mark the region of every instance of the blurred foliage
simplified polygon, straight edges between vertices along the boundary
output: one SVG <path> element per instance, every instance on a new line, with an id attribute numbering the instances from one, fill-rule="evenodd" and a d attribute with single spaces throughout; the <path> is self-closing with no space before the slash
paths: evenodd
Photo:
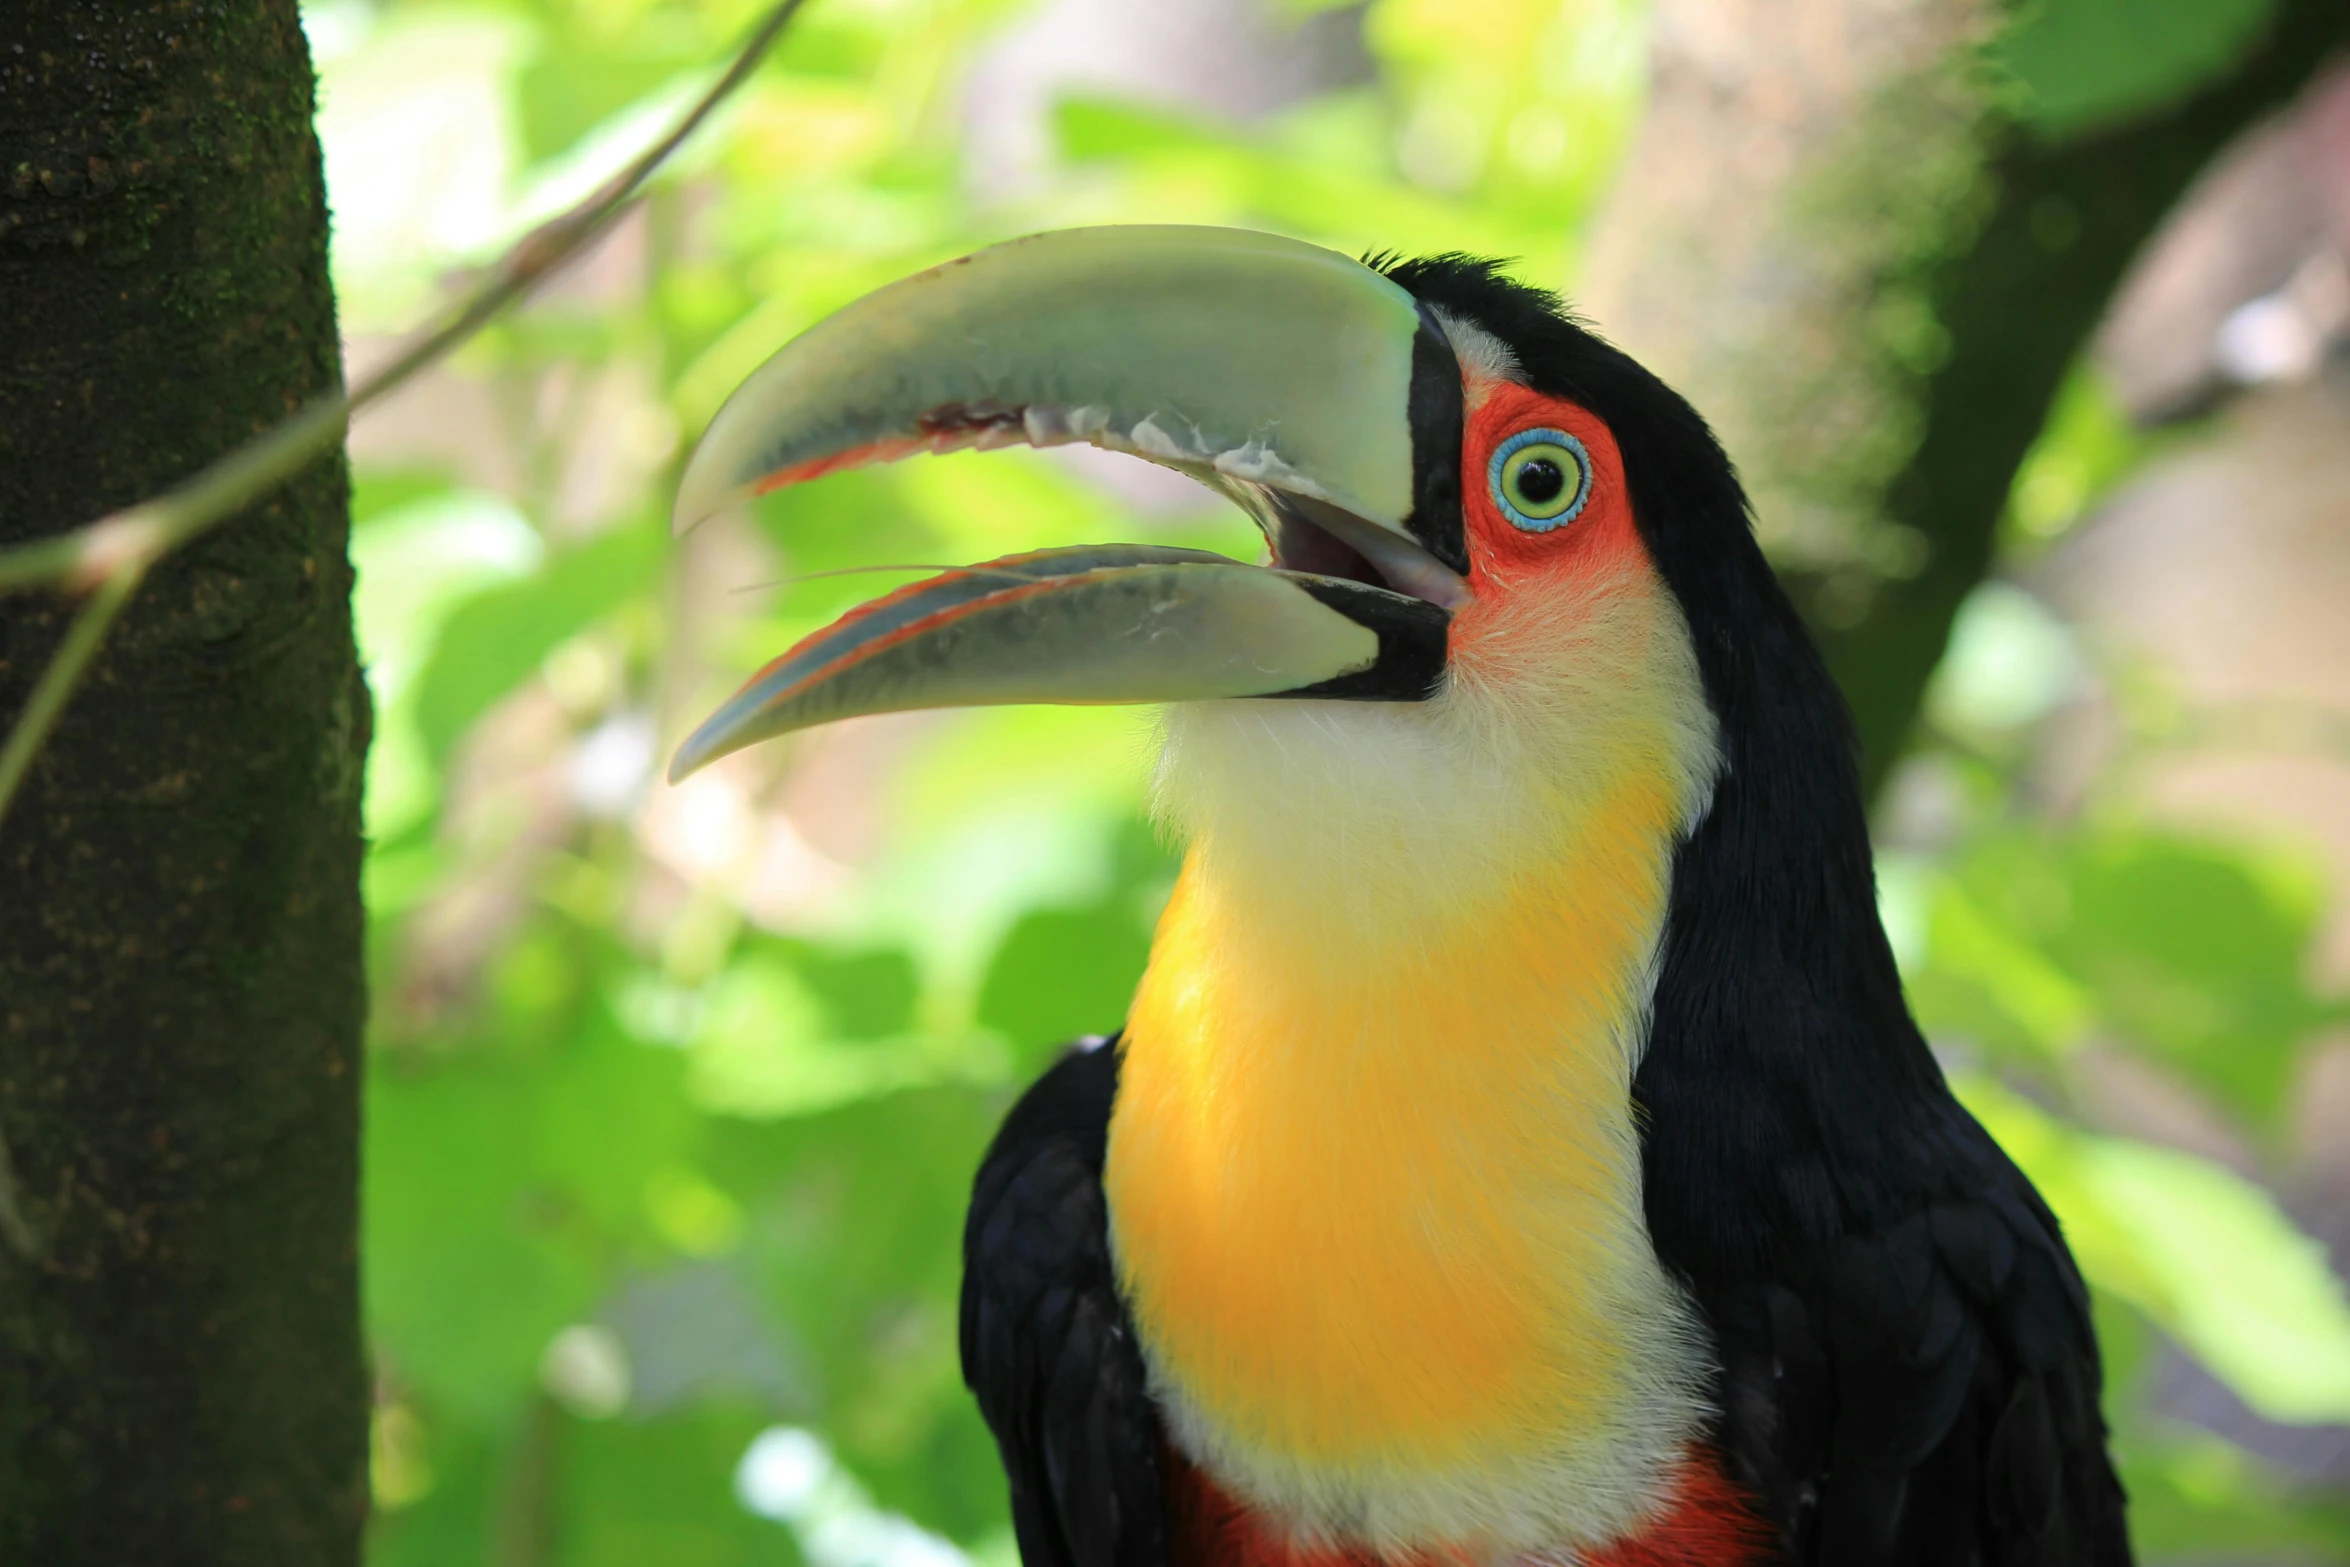
<path id="1" fill-rule="evenodd" d="M 2273 0 L 2024 0 L 2013 27 L 1996 42 L 1995 55 L 2022 89 L 2026 118 L 2043 133 L 2063 138 L 2099 130 L 2184 97 L 2223 73 L 2256 41 L 2273 8 Z"/>
<path id="2" fill-rule="evenodd" d="M 1912 1004 L 1967 1103 L 2032 1178 L 2061 1219 L 2096 1299 L 2115 1442 L 2133 1500 L 2132 1531 L 2147 1559 L 2341 1560 L 2350 1553 L 2350 1501 L 2295 1484 L 2244 1449 L 2182 1422 L 2176 1391 L 2182 1357 L 2217 1378 L 2258 1423 L 2350 1425 L 2350 1307 L 2337 1266 L 2279 1202 L 2302 1155 L 2293 1115 L 2315 1054 L 2350 1024 L 2350 994 L 2313 983 L 2319 934 L 2330 896 L 2305 845 L 2221 839 L 2149 821 L 2136 804 L 2135 769 L 2189 733 L 2176 710 L 2182 698 L 2116 652 L 2092 647 L 2013 579 L 1981 585 L 1963 609 L 1927 700 L 1925 732 L 1881 810 L 1880 894 Z M 2189 432 L 2150 440 L 2131 431 L 2085 366 L 2069 382 L 2011 491 L 2002 544 L 2011 567 L 2031 563 L 2084 519 L 2099 499 Z M 2198 1117 L 2213 1147 L 2199 1154 L 2101 1133 L 2106 1091 L 2117 1069 Z M 2058 784 L 2066 729 L 2100 721 L 2118 728 L 2089 774 Z"/>
<path id="3" fill-rule="evenodd" d="M 771 62 L 596 257 L 357 437 L 359 624 L 380 713 L 368 792 L 373 977 L 365 1264 L 379 1382 L 375 1451 L 378 1567 L 1010 1562 L 1000 1474 L 953 1358 L 960 1218 L 970 1172 L 1010 1097 L 1067 1038 L 1117 1026 L 1175 865 L 1141 819 L 1148 718 L 1046 708 L 874 720 L 747 753 L 674 790 L 655 780 L 668 744 L 759 662 L 896 577 L 863 574 L 1077 540 L 1140 536 L 1249 554 L 1254 535 L 1199 494 L 1081 455 L 1008 452 L 840 475 L 673 542 L 665 496 L 685 439 L 765 354 L 826 311 L 885 280 L 998 237 L 1076 221 L 1216 221 L 1281 229 L 1341 248 L 1498 252 L 1545 284 L 1571 278 L 1578 234 L 1640 111 L 1645 18 L 1628 0 L 1407 0 L 1270 6 L 1268 28 L 1359 26 L 1363 63 L 1253 119 L 1220 118 L 1096 76 L 1038 82 L 1054 11 L 997 0 L 817 0 Z M 2338 1283 L 2260 1183 L 2205 1160 L 2090 1132 L 2074 1097 L 2084 1055 L 2125 1050 L 2179 1079 L 2271 1152 L 2303 1052 L 2345 1006 L 2302 980 L 2321 888 L 2237 846 L 2164 837 L 2109 811 L 2051 820 L 2018 787 L 2031 737 L 2095 678 L 2067 632 L 2018 589 L 1992 587 L 1971 606 L 1937 692 L 1925 773 L 1951 799 L 1941 829 L 1887 857 L 1887 907 L 1922 1012 L 1979 1110 L 2041 1182 L 2081 1242 L 2115 1359 L 2113 1400 L 2149 1552 L 2350 1551 L 2350 1522 L 2241 1450 L 2154 1413 L 2155 1368 L 2174 1343 L 2280 1420 L 2350 1418 L 2350 1325 Z M 363 350 L 510 238 L 605 174 L 707 75 L 756 10 L 749 0 L 330 0 L 312 8 L 345 325 Z M 2065 116 L 2178 89 L 2251 6 L 2222 7 L 2091 84 L 2062 62 L 2112 21 L 2083 0 L 2031 13 L 2010 61 Z M 2041 548 L 2144 454 L 2087 378 L 2063 400 L 2011 503 L 2012 548 Z"/>

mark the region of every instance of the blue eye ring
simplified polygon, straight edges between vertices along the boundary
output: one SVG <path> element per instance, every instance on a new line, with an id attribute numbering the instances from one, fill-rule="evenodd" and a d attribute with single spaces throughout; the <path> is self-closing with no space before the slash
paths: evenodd
<path id="1" fill-rule="evenodd" d="M 1578 516 L 1591 495 L 1593 467 L 1587 450 L 1577 437 L 1557 429 L 1538 427 L 1516 432 L 1497 446 L 1489 463 L 1488 481 L 1491 498 L 1514 527 L 1530 533 L 1547 533 L 1564 527 Z M 1554 497 L 1538 501 L 1517 491 L 1527 468 L 1547 458 L 1567 480 Z"/>

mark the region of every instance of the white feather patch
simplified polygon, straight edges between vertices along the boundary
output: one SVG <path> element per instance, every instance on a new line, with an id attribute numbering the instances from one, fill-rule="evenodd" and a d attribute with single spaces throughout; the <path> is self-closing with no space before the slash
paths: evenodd
<path id="1" fill-rule="evenodd" d="M 1463 374 L 1465 392 L 1472 407 L 1481 400 L 1484 389 L 1497 382 L 1523 383 L 1522 371 L 1514 351 L 1503 341 L 1474 322 L 1432 305 L 1429 309 L 1442 326 Z"/>

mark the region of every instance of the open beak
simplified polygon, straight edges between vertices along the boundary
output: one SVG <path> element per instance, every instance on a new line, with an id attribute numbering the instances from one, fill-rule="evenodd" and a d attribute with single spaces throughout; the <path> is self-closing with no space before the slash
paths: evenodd
<path id="1" fill-rule="evenodd" d="M 1185 471 L 1243 505 L 1267 535 L 1267 567 L 1165 546 L 1101 545 L 1015 555 L 923 581 L 851 612 L 772 662 L 684 742 L 669 771 L 673 782 L 723 754 L 789 731 L 864 713 L 1021 702 L 1148 703 L 1243 697 L 1423 700 L 1441 684 L 1450 611 L 1467 600 L 1456 487 L 1460 421 L 1460 371 L 1439 326 L 1400 285 L 1349 258 L 1299 242 L 1240 230 L 1132 226 L 1059 231 L 993 247 L 879 290 L 811 328 L 765 363 L 719 411 L 687 466 L 674 512 L 680 529 L 759 493 L 840 469 L 924 451 L 1085 441 Z"/>

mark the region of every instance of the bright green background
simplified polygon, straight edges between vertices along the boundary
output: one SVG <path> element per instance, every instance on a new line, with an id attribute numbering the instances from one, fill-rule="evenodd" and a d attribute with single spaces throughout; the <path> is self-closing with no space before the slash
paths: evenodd
<path id="1" fill-rule="evenodd" d="M 1366 22 L 1377 78 L 1239 129 L 1098 93 L 1059 102 L 1045 169 L 983 200 L 960 146 L 970 72 L 1022 8 L 1008 0 L 816 0 L 771 64 L 660 182 L 615 251 L 463 355 L 464 403 L 436 382 L 384 416 L 407 437 L 358 440 L 360 627 L 380 710 L 369 792 L 374 977 L 365 1264 L 380 1391 L 375 1450 L 378 1567 L 678 1567 L 807 1559 L 820 1567 L 1011 1560 L 999 1471 L 954 1367 L 953 1310 L 961 1207 L 977 1155 L 1012 1094 L 1066 1037 L 1116 1026 L 1172 868 L 1138 809 L 1148 721 L 1130 713 L 1031 709 L 897 722 L 871 798 L 876 838 L 845 867 L 791 838 L 775 805 L 809 751 L 795 741 L 679 796 L 631 777 L 753 666 L 892 577 L 829 577 L 746 594 L 710 590 L 857 565 L 957 561 L 1056 542 L 1141 536 L 1248 552 L 1247 528 L 1209 503 L 1137 514 L 1063 464 L 1022 450 L 850 474 L 767 501 L 732 543 L 677 545 L 663 523 L 680 442 L 766 353 L 827 310 L 886 280 L 998 237 L 1085 220 L 1232 222 L 1283 230 L 1349 251 L 1461 249 L 1516 257 L 1536 282 L 1571 283 L 1577 237 L 1639 117 L 1646 20 L 1636 0 L 1375 0 Z M 1948 852 L 1887 857 L 1886 905 L 1921 1016 L 1957 1054 L 1968 1099 L 2044 1186 L 2097 1288 L 2137 1529 L 2150 1557 L 2284 1550 L 2350 1557 L 2350 1508 L 2290 1490 L 2246 1453 L 2147 1414 L 2147 1368 L 2174 1342 L 2277 1420 L 2350 1421 L 2350 1309 L 2319 1253 L 2259 1186 L 2195 1157 L 2086 1133 L 2070 1113 L 2066 1058 L 2091 1042 L 2144 1053 L 2272 1149 L 2307 1041 L 2346 1007 L 2301 979 L 2322 892 L 2272 849 L 2177 839 L 2092 801 L 2062 826 L 2035 819 L 2012 785 L 2033 726 L 2073 691 L 2085 654 L 2030 598 L 1995 585 L 1970 604 L 1934 695 L 1927 745 L 1964 822 Z M 459 7 L 404 3 L 313 7 L 345 327 L 360 339 L 405 327 L 453 277 L 606 173 L 699 84 L 752 14 L 740 0 L 527 0 Z M 2186 5 L 2160 28 L 2117 0 L 2032 6 L 1996 62 L 2053 134 L 2160 103 L 2209 71 L 2258 26 L 2259 4 Z M 2018 484 L 2011 550 L 2041 550 L 2142 455 L 2084 372 Z M 569 493 L 583 451 L 618 471 L 587 504 Z M 450 457 L 461 449 L 501 455 L 495 479 Z"/>

